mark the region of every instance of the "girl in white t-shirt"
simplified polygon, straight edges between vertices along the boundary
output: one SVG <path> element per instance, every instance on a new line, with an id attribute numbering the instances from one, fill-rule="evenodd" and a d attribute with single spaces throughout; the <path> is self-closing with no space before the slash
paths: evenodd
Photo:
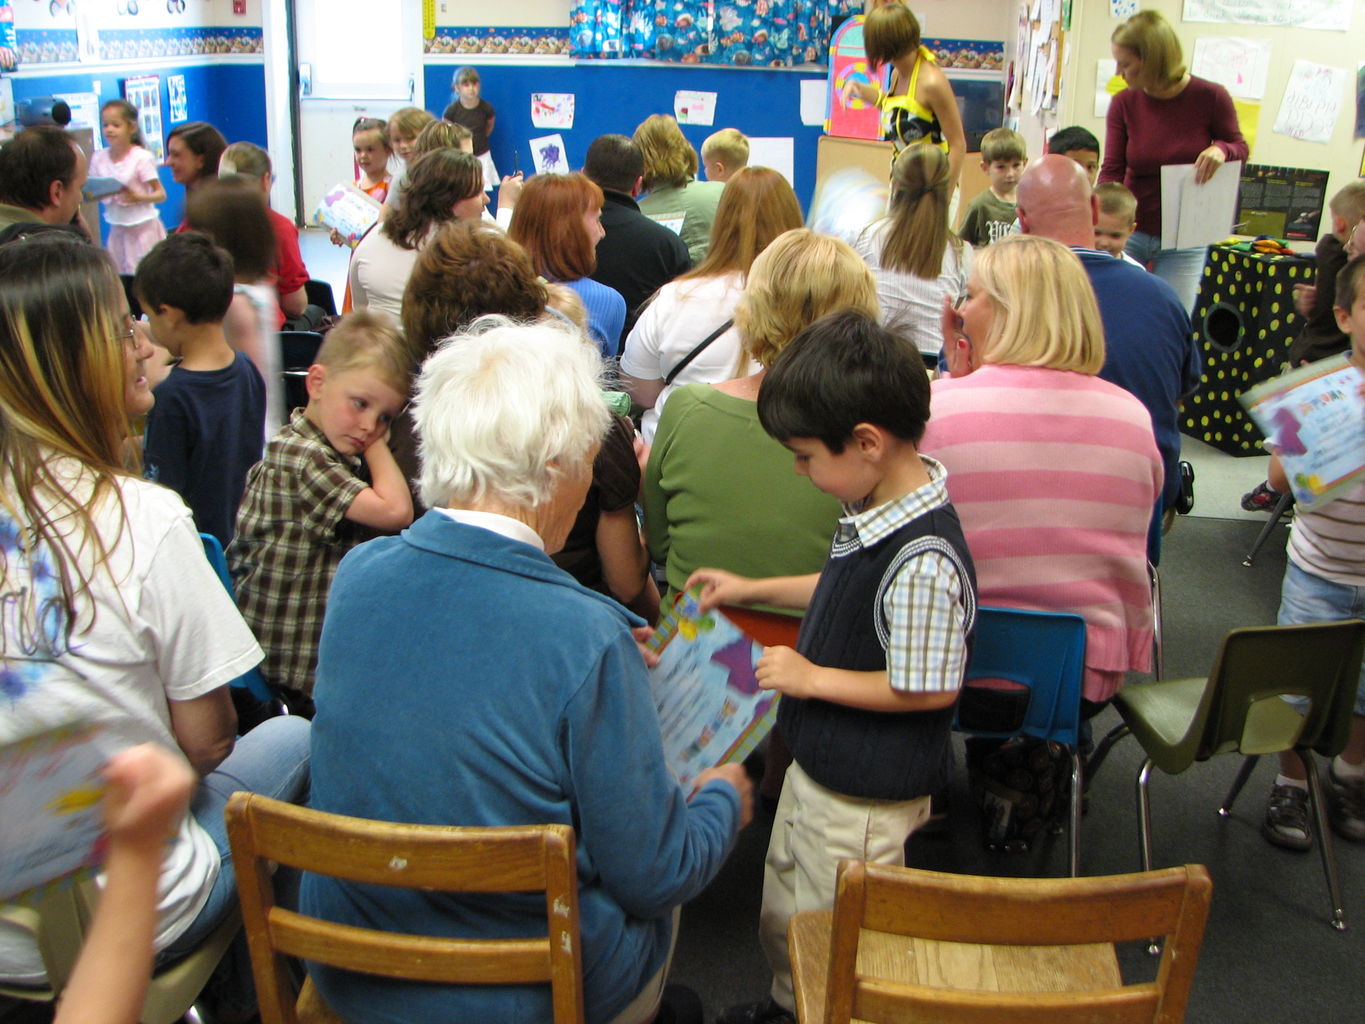
<path id="1" fill-rule="evenodd" d="M 46 233 L 0 247 L 0 292 L 8 297 L 0 317 L 0 536 L 0 639 L 5 655 L 0 677 L 0 747 L 72 722 L 93 725 L 102 757 L 135 744 L 156 743 L 185 760 L 199 775 L 195 793 L 165 852 L 158 889 L 155 947 L 162 963 L 187 955 L 231 913 L 235 897 L 222 809 L 237 788 L 297 801 L 307 787 L 309 723 L 293 716 L 270 719 L 239 740 L 229 683 L 261 660 L 261 650 L 205 557 L 188 510 L 177 494 L 128 472 L 124 444 L 130 412 L 145 412 L 152 400 L 143 371 L 148 348 L 135 328 L 112 264 L 101 250 L 65 235 Z M 44 966 L 32 933 L 0 921 L 0 982 L 44 984 Z"/>
<path id="2" fill-rule="evenodd" d="M 708 254 L 698 266 L 676 280 L 664 285 L 641 313 L 626 341 L 620 364 L 621 378 L 635 402 L 645 409 L 641 431 L 646 442 L 651 442 L 667 396 L 685 383 L 716 383 L 755 372 L 758 366 L 741 357 L 740 338 L 731 321 L 753 261 L 775 237 L 803 224 L 800 206 L 790 184 L 773 168 L 743 167 L 725 185 L 711 229 Z M 708 343 L 689 360 L 688 355 L 710 337 Z"/>
<path id="3" fill-rule="evenodd" d="M 167 234 L 155 206 L 166 199 L 166 192 L 159 178 L 156 159 L 145 146 L 138 123 L 138 109 L 124 100 L 110 100 L 101 109 L 102 134 L 107 148 L 94 151 L 89 164 L 89 178 L 111 178 L 123 185 L 121 191 L 101 198 L 105 219 L 110 227 L 107 246 L 120 274 L 133 274 L 142 256 Z"/>

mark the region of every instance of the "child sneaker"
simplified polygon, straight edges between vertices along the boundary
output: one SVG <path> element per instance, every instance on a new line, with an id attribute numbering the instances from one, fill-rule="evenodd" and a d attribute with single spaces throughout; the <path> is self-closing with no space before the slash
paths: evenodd
<path id="1" fill-rule="evenodd" d="M 1341 781 L 1335 776 L 1334 765 L 1329 764 L 1325 777 L 1329 818 L 1335 831 L 1342 837 L 1354 842 L 1365 842 L 1365 777 Z"/>
<path id="2" fill-rule="evenodd" d="M 1297 786 L 1275 785 L 1272 790 L 1262 827 L 1263 836 L 1273 844 L 1290 850 L 1305 851 L 1311 848 L 1313 839 L 1308 817 L 1308 793 L 1306 788 Z"/>
<path id="3" fill-rule="evenodd" d="M 1269 512 L 1273 510 L 1281 497 L 1279 493 L 1271 489 L 1266 482 L 1261 482 L 1251 491 L 1242 496 L 1240 504 L 1244 510 L 1254 512 Z"/>

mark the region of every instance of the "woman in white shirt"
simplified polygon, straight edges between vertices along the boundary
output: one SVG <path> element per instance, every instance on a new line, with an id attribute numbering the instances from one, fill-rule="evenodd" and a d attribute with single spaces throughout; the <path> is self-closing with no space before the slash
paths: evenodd
<path id="1" fill-rule="evenodd" d="M 90 726 L 103 758 L 124 747 L 153 742 L 184 758 L 199 774 L 196 794 L 164 854 L 154 944 L 163 963 L 187 954 L 223 921 L 236 899 L 222 810 L 232 790 L 245 789 L 296 801 L 307 788 L 309 723 L 293 717 L 271 719 L 239 741 L 228 683 L 261 660 L 259 647 L 205 558 L 189 512 L 176 493 L 132 475 L 124 466 L 129 414 L 147 411 L 152 399 L 143 370 L 148 347 L 133 326 L 122 288 L 107 256 L 88 244 L 50 233 L 0 247 L 0 413 L 0 640 L 6 653 L 0 676 L 0 747 L 69 724 Z M 46 979 L 34 936 L 7 923 L 0 927 L 0 980 L 38 985 Z"/>
<path id="2" fill-rule="evenodd" d="M 972 249 L 948 229 L 948 205 L 952 190 L 948 157 L 935 146 L 909 146 L 900 153 L 893 168 L 889 214 L 868 226 L 854 244 L 854 249 L 868 263 L 876 278 L 883 325 L 907 338 L 925 356 L 936 360 L 942 346 L 940 321 L 945 296 L 955 305 L 964 297 L 972 263 Z"/>
<path id="3" fill-rule="evenodd" d="M 709 253 L 702 263 L 675 281 L 665 284 L 646 306 L 627 339 L 620 363 L 621 378 L 635 402 L 645 409 L 641 434 L 650 442 L 667 397 L 677 387 L 687 383 L 715 383 L 756 372 L 757 366 L 741 355 L 740 337 L 733 325 L 733 316 L 753 261 L 775 237 L 803 224 L 800 206 L 789 183 L 777 171 L 763 167 L 746 167 L 737 172 L 725 186 L 712 228 Z"/>

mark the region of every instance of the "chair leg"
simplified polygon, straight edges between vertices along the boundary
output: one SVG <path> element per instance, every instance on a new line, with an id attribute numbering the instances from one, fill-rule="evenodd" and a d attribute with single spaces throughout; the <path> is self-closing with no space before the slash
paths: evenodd
<path id="1" fill-rule="evenodd" d="M 1137 793 L 1142 870 L 1147 873 L 1152 870 L 1152 851 L 1150 805 L 1148 786 L 1154 761 L 1147 757 L 1138 773 L 1136 786 Z M 1146 950 L 1149 955 L 1158 957 L 1161 953 L 1160 939 L 1152 938 L 1148 943 Z"/>
<path id="2" fill-rule="evenodd" d="M 1079 750 L 1073 747 L 1071 751 L 1072 764 L 1069 848 L 1069 864 L 1071 877 L 1078 877 L 1080 864 L 1080 835 L 1084 795 L 1083 784 L 1083 767 Z"/>
<path id="3" fill-rule="evenodd" d="M 1153 620 L 1153 668 L 1154 678 L 1159 680 L 1164 678 L 1164 651 L 1162 613 L 1162 601 L 1160 577 L 1156 567 L 1149 562 L 1148 567 L 1152 596 Z"/>
<path id="4" fill-rule="evenodd" d="M 1126 724 L 1121 723 L 1112 729 L 1103 738 L 1086 763 L 1084 770 L 1084 781 L 1087 788 L 1114 745 L 1125 736 L 1129 735 L 1130 731 Z"/>
<path id="5" fill-rule="evenodd" d="M 1278 500 L 1271 514 L 1242 563 L 1243 567 L 1251 567 L 1255 557 L 1277 523 L 1281 520 L 1293 498 L 1292 492 L 1286 492 Z"/>
<path id="6" fill-rule="evenodd" d="M 1326 878 L 1332 910 L 1332 927 L 1339 931 L 1345 931 L 1347 927 L 1344 918 L 1344 910 L 1331 832 L 1324 813 L 1324 795 L 1314 761 L 1309 751 L 1299 748 L 1298 753 L 1306 771 L 1315 827 L 1318 835 L 1320 853 Z"/>
<path id="7" fill-rule="evenodd" d="M 1218 811 L 1219 816 L 1225 818 L 1229 816 L 1233 804 L 1252 772 L 1259 759 L 1259 754 L 1246 756 L 1228 793 Z"/>

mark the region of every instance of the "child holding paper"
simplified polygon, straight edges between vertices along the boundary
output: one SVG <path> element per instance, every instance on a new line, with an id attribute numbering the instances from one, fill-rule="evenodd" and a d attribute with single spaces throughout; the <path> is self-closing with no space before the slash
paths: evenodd
<path id="1" fill-rule="evenodd" d="M 1365 614 L 1365 566 L 1360 553 L 1365 547 L 1365 483 L 1358 483 L 1341 496 L 1311 509 L 1297 508 L 1288 546 L 1288 558 L 1277 622 L 1282 625 L 1358 618 Z M 1324 780 L 1330 821 L 1338 835 L 1355 842 L 1365 842 L 1365 669 L 1360 677 L 1347 747 L 1329 763 Z M 1301 852 L 1312 847 L 1313 838 L 1307 811 L 1308 793 L 1304 765 L 1293 752 L 1281 753 L 1279 774 L 1274 783 L 1262 828 L 1268 842 Z M 1336 278 L 1335 320 L 1351 341 L 1351 363 L 1365 374 L 1365 256 L 1355 256 Z M 1273 456 L 1268 481 L 1279 492 L 1290 488 L 1279 456 Z"/>
<path id="2" fill-rule="evenodd" d="M 730 1008 L 718 1018 L 720 1024 L 784 1024 L 793 1020 L 794 1001 L 786 924 L 797 911 L 832 908 L 837 864 L 847 857 L 903 866 L 905 841 L 929 816 L 930 796 L 948 781 L 950 728 L 975 618 L 975 573 L 956 513 L 947 497 L 945 468 L 917 451 L 929 414 L 929 383 L 916 350 L 860 312 L 844 311 L 819 319 L 795 338 L 769 369 L 757 401 L 763 428 L 794 453 L 796 472 L 845 504 L 829 555 L 819 575 L 748 580 L 714 568 L 695 571 L 686 587 L 701 585 L 703 609 L 726 603 L 757 603 L 807 608 L 796 649 L 767 647 L 756 669 L 760 686 L 782 692 L 777 727 L 795 757 L 783 785 L 766 861 L 760 935 L 774 977 L 769 1000 Z"/>

